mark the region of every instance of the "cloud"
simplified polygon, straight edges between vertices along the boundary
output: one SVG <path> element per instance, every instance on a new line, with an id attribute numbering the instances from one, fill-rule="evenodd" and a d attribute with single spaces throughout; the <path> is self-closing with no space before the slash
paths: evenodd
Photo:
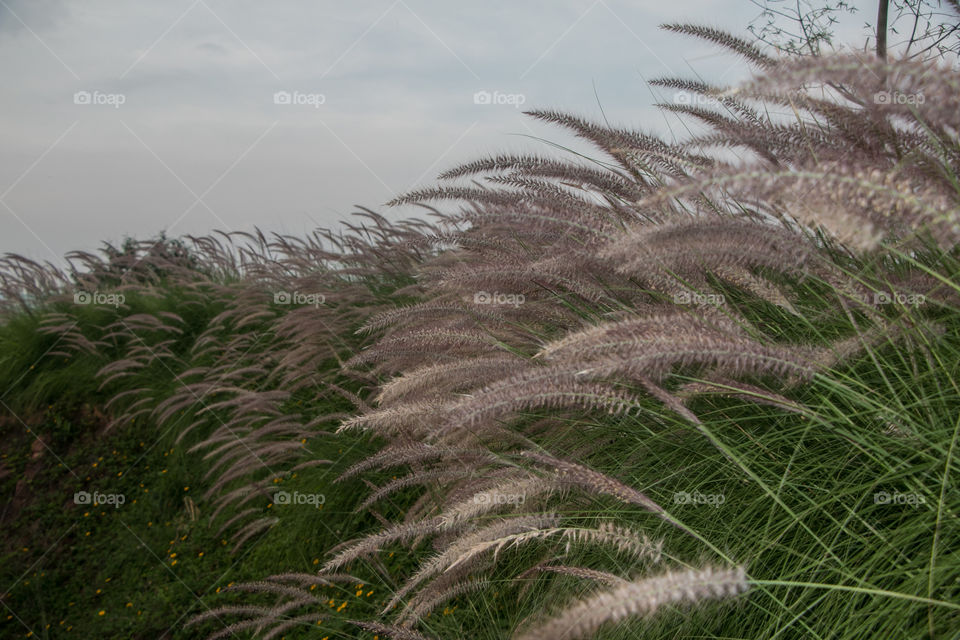
<path id="1" fill-rule="evenodd" d="M 54 259 L 68 250 L 93 248 L 118 234 L 148 235 L 175 223 L 170 233 L 206 233 L 215 228 L 280 227 L 298 232 L 315 224 L 333 225 L 357 204 L 378 206 L 398 192 L 429 180 L 451 163 L 505 150 L 548 150 L 537 136 L 582 150 L 587 147 L 561 130 L 534 123 L 511 104 L 477 105 L 472 98 L 478 90 L 523 95 L 523 107 L 561 108 L 599 119 L 602 112 L 613 122 L 669 134 L 664 118 L 649 106 L 655 99 L 643 81 L 669 72 L 737 75 L 736 60 L 710 57 L 716 49 L 658 31 L 657 23 L 703 13 L 718 0 L 695 0 L 673 8 L 660 2 L 576 1 L 518 3 L 502 0 L 470 5 L 424 0 L 351 4 L 294 0 L 282 3 L 233 3 L 217 0 L 133 4 L 102 0 L 3 0 L 35 32 L 40 42 L 0 6 L 0 63 L 0 99 L 6 107 L 0 126 L 0 192 L 17 217 L 0 207 L 0 252 L 16 250 L 37 258 Z M 283 91 L 309 96 L 299 104 L 276 104 L 274 94 Z M 101 104 L 76 104 L 73 95 L 81 90 L 102 98 Z M 216 182 L 203 201 L 184 214 L 199 194 Z M 723 16 L 736 25 L 736 9 Z"/>
<path id="2" fill-rule="evenodd" d="M 68 22 L 72 19 L 73 12 L 71 5 L 67 0 L 4 0 L 0 7 L 0 32 L 12 33 L 22 31 L 48 31 Z"/>

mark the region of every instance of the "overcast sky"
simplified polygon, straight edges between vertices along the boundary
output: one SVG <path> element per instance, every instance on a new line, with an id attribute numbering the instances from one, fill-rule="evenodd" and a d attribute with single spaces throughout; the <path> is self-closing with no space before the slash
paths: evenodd
<path id="1" fill-rule="evenodd" d="M 658 23 L 690 20 L 742 33 L 759 10 L 747 0 L 580 0 L 455 2 L 439 0 L 316 1 L 190 0 L 0 0 L 0 250 L 56 262 L 68 250 L 97 248 L 103 240 L 119 243 L 127 235 L 145 238 L 164 230 L 170 235 L 253 229 L 298 234 L 345 219 L 358 203 L 384 212 L 383 202 L 413 187 L 426 185 L 444 168 L 479 155 L 517 150 L 549 151 L 537 138 L 568 145 L 561 130 L 531 122 L 522 109 L 555 108 L 654 133 L 685 135 L 680 121 L 651 107 L 655 101 L 674 98 L 653 93 L 644 81 L 669 74 L 733 83 L 748 72 L 737 59 L 704 43 L 658 30 Z"/>

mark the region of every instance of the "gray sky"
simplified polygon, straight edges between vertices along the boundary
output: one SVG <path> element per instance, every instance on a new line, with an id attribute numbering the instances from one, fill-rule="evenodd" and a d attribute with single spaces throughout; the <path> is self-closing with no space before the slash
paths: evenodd
<path id="1" fill-rule="evenodd" d="M 748 72 L 736 58 L 704 43 L 659 31 L 656 25 L 673 20 L 706 23 L 740 33 L 758 10 L 746 0 L 580 0 L 456 2 L 436 0 L 319 1 L 187 0 L 0 0 L 0 208 L 0 249 L 55 262 L 68 250 L 97 248 L 103 239 L 117 243 L 126 235 L 148 237 L 166 228 L 168 235 L 254 228 L 297 234 L 347 218 L 356 202 L 389 214 L 381 204 L 400 192 L 430 183 L 437 173 L 457 162 L 500 151 L 548 151 L 534 136 L 569 145 L 571 140 L 558 129 L 537 124 L 519 112 L 528 108 L 556 108 L 599 119 L 604 114 L 611 123 L 664 134 L 685 135 L 680 121 L 649 106 L 659 99 L 643 80 L 670 74 L 732 83 Z"/>

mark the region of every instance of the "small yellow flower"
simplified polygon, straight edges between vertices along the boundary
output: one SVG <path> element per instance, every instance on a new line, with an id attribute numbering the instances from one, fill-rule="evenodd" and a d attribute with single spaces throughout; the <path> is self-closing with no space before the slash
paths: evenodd
<path id="1" fill-rule="evenodd" d="M 100 610 L 98 613 L 99 616 L 102 616 L 106 614 L 105 610 Z"/>

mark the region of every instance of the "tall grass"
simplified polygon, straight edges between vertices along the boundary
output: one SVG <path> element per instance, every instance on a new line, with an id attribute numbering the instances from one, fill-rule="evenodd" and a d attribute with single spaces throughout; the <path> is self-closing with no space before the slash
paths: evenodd
<path id="1" fill-rule="evenodd" d="M 491 157 L 444 172 L 444 186 L 414 191 L 393 204 L 458 203 L 457 212 L 428 207 L 434 220 L 391 224 L 372 211 L 343 234 L 324 232 L 302 241 L 261 235 L 147 243 L 106 257 L 75 256 L 85 267 L 66 274 L 8 256 L 3 280 L 8 332 L 39 325 L 54 355 L 98 364 L 77 397 L 103 396 L 116 430 L 136 421 L 178 434 L 205 463 L 201 508 L 235 555 L 257 540 L 283 535 L 294 546 L 305 522 L 276 502 L 276 488 L 298 477 L 304 492 L 340 494 L 356 510 L 348 531 L 325 519 L 327 557 L 310 572 L 292 566 L 234 586 L 191 619 L 183 633 L 215 636 L 323 637 L 319 617 L 337 633 L 410 638 L 501 637 L 950 638 L 960 630 L 957 475 L 960 333 L 957 245 L 960 229 L 957 71 L 917 62 L 856 59 L 773 60 L 746 43 L 712 30 L 670 27 L 730 47 L 758 67 L 757 78 L 735 89 L 666 77 L 657 86 L 698 95 L 708 106 L 669 107 L 710 125 L 711 132 L 677 144 L 550 110 L 530 113 L 591 141 L 605 158 L 590 163 L 533 155 Z M 25 403 L 50 395 L 46 384 L 66 386 L 52 368 L 15 385 Z M 70 304 L 78 289 L 130 295 L 116 308 Z M 379 596 L 354 609 L 326 594 L 354 584 Z M 46 346 L 35 340 L 9 358 L 23 364 Z M 315 438 L 339 457 L 319 458 L 305 444 Z M 343 446 L 365 452 L 345 467 Z M 341 489 L 360 480 L 368 493 Z M 925 98 L 880 100 L 879 93 Z"/>

